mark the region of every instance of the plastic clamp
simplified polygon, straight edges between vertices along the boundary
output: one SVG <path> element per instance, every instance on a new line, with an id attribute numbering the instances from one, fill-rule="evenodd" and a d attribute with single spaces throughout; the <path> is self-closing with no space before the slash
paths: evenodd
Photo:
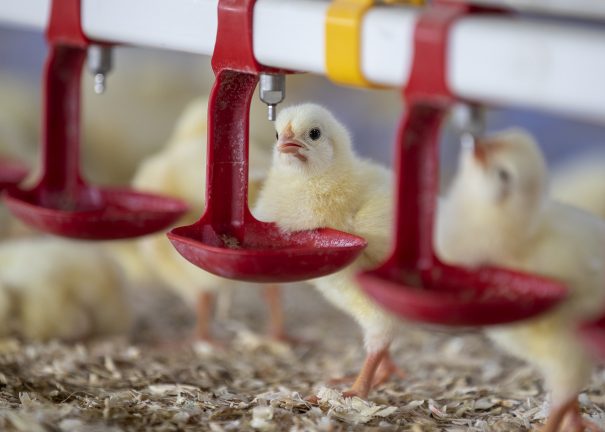
<path id="1" fill-rule="evenodd" d="M 372 83 L 366 80 L 361 70 L 361 22 L 367 10 L 374 4 L 374 0 L 334 0 L 328 9 L 326 23 L 326 62 L 327 76 L 333 81 L 345 84 L 364 87 L 373 87 Z"/>
<path id="2" fill-rule="evenodd" d="M 326 63 L 327 75 L 332 81 L 353 86 L 376 88 L 381 87 L 373 84 L 366 79 L 361 69 L 361 27 L 363 18 L 368 9 L 376 3 L 374 0 L 333 0 L 328 9 L 326 23 Z M 409 4 L 417 6 L 423 5 L 425 0 L 383 0 L 382 3 L 389 4 Z"/>

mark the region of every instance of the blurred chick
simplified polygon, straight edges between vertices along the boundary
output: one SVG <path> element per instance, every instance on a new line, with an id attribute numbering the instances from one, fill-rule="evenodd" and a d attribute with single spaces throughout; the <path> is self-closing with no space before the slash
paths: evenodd
<path id="1" fill-rule="evenodd" d="M 593 216 L 578 209 L 551 200 L 547 195 L 547 170 L 539 147 L 529 134 L 513 128 L 477 142 L 474 149 L 464 149 L 461 155 L 458 172 L 439 210 L 436 231 L 436 251 L 444 261 L 469 266 L 494 265 L 538 274 L 558 280 L 568 287 L 569 295 L 561 306 L 536 318 L 518 323 L 495 327 L 487 332 L 490 337 L 509 352 L 532 363 L 540 370 L 551 393 L 553 408 L 543 432 L 597 430 L 582 419 L 576 397 L 590 379 L 593 362 L 576 335 L 577 324 L 598 315 L 605 307 L 605 224 Z"/>
<path id="2" fill-rule="evenodd" d="M 50 237 L 36 237 L 27 239 L 9 240 L 0 243 L 0 330 L 3 337 L 14 333 L 29 339 L 44 341 L 55 338 L 66 340 L 79 340 L 87 337 L 110 334 L 127 331 L 132 319 L 125 294 L 123 278 L 119 268 L 99 246 L 73 242 Z"/>
<path id="3" fill-rule="evenodd" d="M 0 119 L 0 159 L 5 158 L 9 160 L 21 161 L 33 167 L 37 146 L 37 124 L 39 117 L 39 113 L 37 109 L 38 98 L 30 83 L 16 76 L 0 72 Z M 11 232 L 13 221 L 4 205 L 0 202 L 0 238 L 7 236 Z"/>
<path id="4" fill-rule="evenodd" d="M 566 164 L 553 171 L 551 185 L 551 195 L 557 200 L 582 209 L 605 219 L 605 153 L 600 153 L 587 155 Z"/>
<path id="5" fill-rule="evenodd" d="M 364 293 L 355 279 L 355 275 L 359 270 L 375 266 L 385 258 L 389 250 L 392 212 L 392 178 L 388 170 L 357 156 L 353 149 L 348 131 L 329 111 L 320 106 L 308 103 L 283 109 L 276 120 L 277 140 L 273 155 L 273 163 L 253 214 L 262 220 L 275 222 L 282 230 L 295 231 L 329 227 L 362 236 L 368 241 L 368 246 L 360 258 L 348 268 L 329 276 L 310 281 L 331 303 L 353 317 L 362 328 L 367 355 L 363 366 L 347 396 L 367 397 L 371 387 L 385 381 L 396 369 L 389 356 L 389 348 L 397 321 L 372 302 Z"/>
<path id="6" fill-rule="evenodd" d="M 206 159 L 206 111 L 208 102 L 205 98 L 193 101 L 183 113 L 170 140 L 165 148 L 143 162 L 134 177 L 133 184 L 138 189 L 167 194 L 182 199 L 192 207 L 189 213 L 179 221 L 178 225 L 194 223 L 203 212 L 206 175 L 205 163 Z M 230 287 L 234 282 L 208 273 L 189 263 L 177 252 L 163 233 L 141 239 L 138 244 L 149 269 L 190 304 L 197 304 L 197 322 L 195 332 L 195 337 L 202 340 L 212 341 L 210 321 L 214 307 L 216 292 Z M 280 298 L 281 294 L 278 286 L 270 285 L 265 288 L 265 295 L 269 306 L 270 324 L 270 336 L 285 341 L 287 337 L 284 326 L 284 319 Z M 249 199 L 253 203 L 264 176 L 269 157 L 256 145 L 254 140 L 250 140 L 250 172 Z"/>
<path id="7" fill-rule="evenodd" d="M 0 117 L 0 155 L 6 158 L 20 160 L 33 167 L 36 160 L 36 150 L 38 146 L 39 99 L 33 84 L 19 77 L 4 73 L 0 73 Z"/>

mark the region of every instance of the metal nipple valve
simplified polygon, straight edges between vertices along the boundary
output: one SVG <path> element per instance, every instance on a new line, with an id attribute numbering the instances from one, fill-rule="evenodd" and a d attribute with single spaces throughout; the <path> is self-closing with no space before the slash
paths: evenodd
<path id="1" fill-rule="evenodd" d="M 268 105 L 268 120 L 275 121 L 276 117 L 276 105 L 283 101 L 285 97 L 285 74 L 274 74 L 262 73 L 260 77 L 259 94 L 261 101 Z"/>
<path id="2" fill-rule="evenodd" d="M 485 110 L 478 105 L 465 103 L 461 103 L 456 105 L 455 105 L 451 112 L 453 124 L 460 133 L 461 144 L 463 148 L 474 148 L 477 139 L 485 133 Z"/>
<path id="3" fill-rule="evenodd" d="M 111 48 L 107 46 L 95 45 L 88 46 L 88 54 L 87 58 L 89 71 L 94 75 L 94 90 L 96 94 L 100 94 L 104 93 L 106 86 L 106 76 L 112 68 L 112 55 Z"/>

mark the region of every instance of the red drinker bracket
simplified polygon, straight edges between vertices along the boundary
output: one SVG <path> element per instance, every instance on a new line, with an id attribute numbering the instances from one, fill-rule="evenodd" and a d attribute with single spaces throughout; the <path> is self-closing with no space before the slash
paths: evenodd
<path id="1" fill-rule="evenodd" d="M 439 1 L 427 6 L 421 14 L 415 30 L 415 50 L 410 80 L 403 92 L 407 108 L 400 125 L 397 141 L 397 187 L 395 225 L 395 245 L 391 256 L 381 267 L 358 276 L 366 293 L 388 310 L 408 320 L 452 326 L 478 326 L 500 324 L 528 318 L 543 312 L 556 305 L 565 296 L 566 290 L 560 285 L 544 278 L 496 268 L 467 269 L 443 264 L 435 256 L 433 248 L 433 229 L 438 191 L 438 148 L 440 129 L 448 110 L 456 101 L 450 92 L 446 81 L 448 36 L 450 25 L 457 19 L 472 13 L 480 13 L 486 10 L 461 3 Z"/>
<path id="2" fill-rule="evenodd" d="M 252 46 L 252 16 L 255 0 L 220 0 L 218 6 L 218 29 L 212 64 L 216 79 L 210 97 L 208 112 L 208 152 L 206 208 L 200 220 L 194 224 L 173 229 L 168 236 L 175 248 L 188 260 L 200 268 L 223 277 L 256 282 L 284 282 L 302 280 L 321 276 L 337 271 L 352 262 L 366 246 L 365 239 L 328 228 L 284 234 L 275 224 L 257 221 L 250 212 L 247 199 L 248 185 L 249 109 L 252 96 L 261 72 L 276 72 L 258 64 L 254 58 Z"/>
<path id="3" fill-rule="evenodd" d="M 49 50 L 44 72 L 43 130 L 43 173 L 37 185 L 32 189 L 11 188 L 5 192 L 6 203 L 12 213 L 26 223 L 40 230 L 63 236 L 84 239 L 112 239 L 136 237 L 152 233 L 170 227 L 188 208 L 181 200 L 136 192 L 126 188 L 102 188 L 87 184 L 80 173 L 79 164 L 80 130 L 80 88 L 81 72 L 90 42 L 83 33 L 80 20 L 80 0 L 52 0 L 50 19 L 46 34 Z"/>

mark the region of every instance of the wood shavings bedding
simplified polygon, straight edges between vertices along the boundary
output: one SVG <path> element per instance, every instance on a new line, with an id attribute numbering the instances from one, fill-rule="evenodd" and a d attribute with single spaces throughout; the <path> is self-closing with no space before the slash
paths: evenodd
<path id="1" fill-rule="evenodd" d="M 237 295 L 232 320 L 220 322 L 223 338 L 230 341 L 228 349 L 219 350 L 200 345 L 166 349 L 149 343 L 160 333 L 183 336 L 190 313 L 177 301 L 162 294 L 155 297 L 147 294 L 148 303 L 140 305 L 143 313 L 133 336 L 71 345 L 54 342 L 43 344 L 6 340 L 0 345 L 0 430 L 7 431 L 214 431 L 414 431 L 482 432 L 487 431 L 527 431 L 543 422 L 547 407 L 538 377 L 530 368 L 499 353 L 477 332 L 451 333 L 405 325 L 393 349 L 393 358 L 408 372 L 405 379 L 392 382 L 371 393 L 369 401 L 342 398 L 339 393 L 346 386 L 326 387 L 329 379 L 354 372 L 364 356 L 356 328 L 348 318 L 331 310 L 313 293 L 306 289 L 292 289 L 287 292 L 293 307 L 288 308 L 291 323 L 303 323 L 295 332 L 311 342 L 292 347 L 270 341 L 259 335 L 262 307 L 249 299 L 254 290 Z M 605 425 L 605 370 L 596 370 L 590 387 L 579 398 L 585 415 Z M 319 406 L 311 406 L 303 398 L 315 391 L 320 398 Z"/>

